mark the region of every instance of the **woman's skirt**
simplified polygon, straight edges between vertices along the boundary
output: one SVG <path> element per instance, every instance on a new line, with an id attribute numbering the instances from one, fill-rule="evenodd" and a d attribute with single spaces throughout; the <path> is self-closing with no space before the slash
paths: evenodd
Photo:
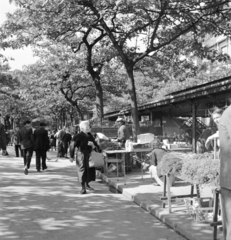
<path id="1" fill-rule="evenodd" d="M 88 183 L 92 181 L 95 181 L 96 177 L 96 172 L 95 167 L 89 167 L 89 163 L 90 153 L 87 151 L 82 152 L 78 151 L 77 150 L 76 157 L 76 163 L 77 169 L 78 181 L 82 183 Z"/>

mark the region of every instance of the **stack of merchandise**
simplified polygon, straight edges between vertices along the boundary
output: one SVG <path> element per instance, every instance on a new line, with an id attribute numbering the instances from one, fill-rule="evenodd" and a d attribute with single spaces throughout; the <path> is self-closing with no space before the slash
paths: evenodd
<path id="1" fill-rule="evenodd" d="M 117 143 L 119 142 L 113 142 L 105 140 L 102 141 L 102 139 L 99 144 L 101 149 L 104 150 L 120 150 L 121 148 L 119 144 Z"/>

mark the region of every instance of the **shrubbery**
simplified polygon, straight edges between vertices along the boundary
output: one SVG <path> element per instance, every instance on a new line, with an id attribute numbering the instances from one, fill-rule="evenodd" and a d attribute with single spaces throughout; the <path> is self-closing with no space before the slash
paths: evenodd
<path id="1" fill-rule="evenodd" d="M 213 159 L 213 154 L 211 153 L 197 154 L 167 153 L 162 159 L 158 166 L 158 171 L 161 171 L 162 174 L 172 174 L 190 183 L 194 184 L 214 186 L 216 187 L 219 186 L 219 182 L 220 160 L 218 159 Z"/>
<path id="2" fill-rule="evenodd" d="M 205 185 L 214 186 L 218 187 L 219 185 L 220 159 L 213 159 L 213 154 L 205 153 L 203 154 L 189 154 L 187 158 L 184 161 L 182 166 L 181 173 L 180 175 L 182 179 L 193 184 Z"/>

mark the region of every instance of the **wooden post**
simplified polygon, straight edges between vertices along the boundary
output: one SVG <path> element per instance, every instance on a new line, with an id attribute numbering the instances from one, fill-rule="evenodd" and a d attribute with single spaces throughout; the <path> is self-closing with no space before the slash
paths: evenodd
<path id="1" fill-rule="evenodd" d="M 200 189 L 199 184 L 196 184 L 196 190 L 197 198 L 198 198 L 202 197 L 200 195 Z"/>
<path id="2" fill-rule="evenodd" d="M 193 198 L 194 194 L 194 185 L 192 183 L 191 188 L 191 198 Z"/>
<path id="3" fill-rule="evenodd" d="M 151 110 L 150 113 L 150 117 L 149 121 L 152 122 L 153 120 L 153 114 Z"/>
<path id="4" fill-rule="evenodd" d="M 166 192 L 167 178 L 165 174 L 164 179 L 164 183 L 163 196 L 166 197 Z M 162 208 L 165 208 L 165 205 L 167 204 L 163 203 L 162 204 Z"/>
<path id="5" fill-rule="evenodd" d="M 169 213 L 171 213 L 172 212 L 171 207 L 171 199 L 170 184 L 170 176 L 171 175 L 167 174 L 167 191 L 168 201 L 168 205 Z"/>
<path id="6" fill-rule="evenodd" d="M 213 223 L 217 223 L 218 217 L 219 200 L 219 192 L 217 190 L 213 190 L 214 200 L 213 219 Z M 214 226 L 213 236 L 213 240 L 216 240 L 217 238 L 217 225 Z"/>
<path id="7" fill-rule="evenodd" d="M 193 152 L 196 153 L 196 118 L 197 104 L 193 103 L 192 104 L 192 142 Z"/>
<path id="8" fill-rule="evenodd" d="M 216 149 L 217 138 L 214 138 L 214 159 L 216 159 L 216 154 L 217 156 Z"/>

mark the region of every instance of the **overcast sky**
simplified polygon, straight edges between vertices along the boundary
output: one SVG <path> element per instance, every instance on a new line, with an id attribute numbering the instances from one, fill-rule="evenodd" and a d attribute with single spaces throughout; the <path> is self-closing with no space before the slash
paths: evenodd
<path id="1" fill-rule="evenodd" d="M 22 69 L 22 66 L 34 63 L 36 60 L 33 56 L 33 54 L 30 48 L 23 48 L 25 49 L 20 49 L 16 50 L 8 49 L 4 51 L 0 51 L 8 58 L 12 58 L 15 60 L 9 60 L 9 65 L 10 63 L 11 70 L 18 69 Z M 9 0 L 0 0 L 0 24 L 2 24 L 6 19 L 6 13 L 9 12 L 15 12 L 13 11 L 17 8 L 14 5 L 10 4 L 9 5 Z"/>

